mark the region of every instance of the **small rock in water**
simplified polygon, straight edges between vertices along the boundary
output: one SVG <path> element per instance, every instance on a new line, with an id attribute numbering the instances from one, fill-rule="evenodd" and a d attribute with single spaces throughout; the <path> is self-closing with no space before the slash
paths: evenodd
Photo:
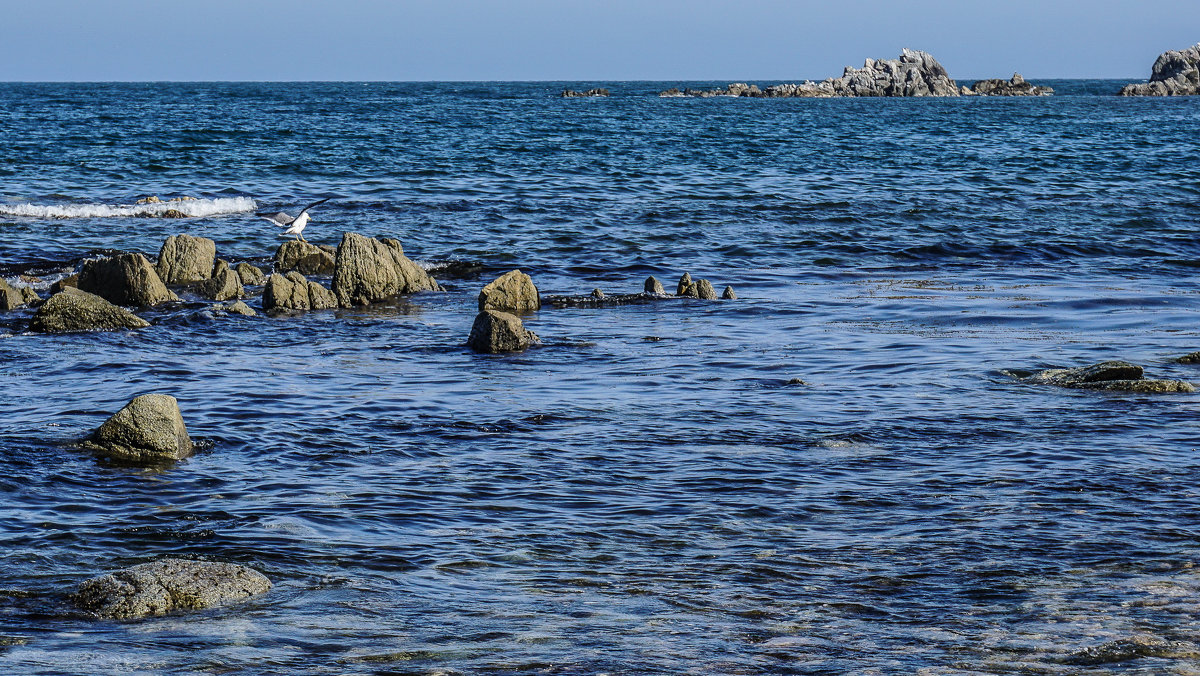
<path id="1" fill-rule="evenodd" d="M 98 330 L 136 329 L 147 327 L 149 323 L 126 310 L 100 297 L 69 286 L 49 298 L 34 315 L 29 328 L 33 332 L 56 333 Z"/>
<path id="2" fill-rule="evenodd" d="M 141 463 L 154 463 L 184 459 L 193 453 L 193 447 L 176 400 L 173 396 L 158 394 L 146 394 L 134 398 L 123 408 L 111 417 L 83 442 L 83 446 L 106 457 L 124 462 Z"/>
<path id="3" fill-rule="evenodd" d="M 189 284 L 211 278 L 215 266 L 216 248 L 214 240 L 185 234 L 169 236 L 160 249 L 157 270 L 162 281 L 167 284 Z"/>
<path id="4" fill-rule="evenodd" d="M 697 290 L 696 285 L 693 281 L 689 273 L 684 273 L 681 277 L 677 286 L 676 296 L 697 297 Z"/>
<path id="5" fill-rule="evenodd" d="M 1060 369 L 1048 369 L 1033 374 L 1023 379 L 1028 382 L 1078 389 L 1090 389 L 1150 393 L 1180 392 L 1185 393 L 1195 392 L 1195 387 L 1185 381 L 1148 379 L 1143 377 L 1143 367 L 1122 361 L 1106 361 L 1083 367 Z"/>
<path id="6" fill-rule="evenodd" d="M 155 269 L 140 253 L 128 253 L 110 257 L 85 261 L 79 274 L 78 283 L 79 289 L 102 297 L 111 302 L 119 305 L 148 307 L 180 299 L 167 288 Z M 212 268 L 211 261 L 206 271 Z"/>
<path id="7" fill-rule="evenodd" d="M 712 284 L 707 279 L 700 279 L 695 282 L 696 297 L 707 300 L 717 300 L 718 297 Z"/>
<path id="8" fill-rule="evenodd" d="M 130 619 L 162 615 L 176 611 L 205 609 L 241 600 L 264 593 L 270 589 L 271 582 L 260 573 L 244 566 L 227 563 L 168 558 L 153 562 L 142 564 L 85 581 L 70 598 L 76 606 L 101 618 L 112 619 Z"/>
<path id="9" fill-rule="evenodd" d="M 257 314 L 252 308 L 242 301 L 239 300 L 231 303 L 223 303 L 214 305 L 209 309 L 215 312 L 225 314 L 234 314 L 246 316 L 256 316 Z"/>
<path id="10" fill-rule="evenodd" d="M 1200 363 L 1200 351 L 1196 351 L 1198 352 L 1193 352 L 1178 358 L 1176 363 L 1187 364 L 1191 364 Z"/>
<path id="11" fill-rule="evenodd" d="M 480 311 L 490 309 L 506 312 L 528 312 L 540 309 L 540 295 L 530 276 L 517 269 L 502 275 L 484 287 L 478 296 L 478 307 Z"/>
<path id="12" fill-rule="evenodd" d="M 738 298 L 732 286 L 726 286 L 722 295 L 722 299 L 730 300 L 734 300 Z"/>
<path id="13" fill-rule="evenodd" d="M 665 289 L 660 281 L 653 276 L 647 278 L 644 284 L 644 292 L 650 294 L 665 295 Z"/>
<path id="14" fill-rule="evenodd" d="M 508 313 L 492 310 L 485 310 L 478 314 L 473 324 L 468 340 L 468 346 L 476 352 L 493 353 L 520 351 L 540 341 L 536 334 L 525 329 L 520 318 Z"/>
<path id="15" fill-rule="evenodd" d="M 810 384 L 800 378 L 796 377 L 788 380 L 785 384 L 789 386 L 804 386 Z"/>
<path id="16" fill-rule="evenodd" d="M 603 299 L 607 297 L 599 288 L 595 288 L 590 294 L 592 298 L 599 299 Z"/>
<path id="17" fill-rule="evenodd" d="M 263 284 L 265 280 L 265 276 L 262 270 L 255 266 L 245 262 L 241 262 L 235 266 L 235 270 L 239 276 L 241 283 L 246 286 L 255 286 Z"/>

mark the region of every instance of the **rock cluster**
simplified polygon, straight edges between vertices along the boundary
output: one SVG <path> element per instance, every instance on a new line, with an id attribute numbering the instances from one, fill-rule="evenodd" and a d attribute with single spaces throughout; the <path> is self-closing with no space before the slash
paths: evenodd
<path id="1" fill-rule="evenodd" d="M 1181 96 L 1200 95 L 1200 43 L 1184 50 L 1170 50 L 1160 55 L 1153 65 L 1149 82 L 1129 84 L 1120 90 L 1119 95 L 1124 96 Z"/>
<path id="2" fill-rule="evenodd" d="M 479 313 L 473 323 L 468 340 L 468 346 L 476 352 L 493 353 L 519 351 L 539 342 L 538 336 L 531 331 L 525 329 L 520 318 L 509 313 L 488 309 Z"/>
<path id="3" fill-rule="evenodd" d="M 78 283 L 79 289 L 99 296 L 117 305 L 148 307 L 179 299 L 174 293 L 167 289 L 154 267 L 140 253 L 127 253 L 115 256 L 85 261 L 79 274 Z"/>
<path id="4" fill-rule="evenodd" d="M 65 287 L 42 304 L 34 315 L 29 328 L 31 332 L 48 333 L 60 333 L 99 330 L 137 329 L 149 326 L 148 322 L 96 295 L 71 287 Z"/>
<path id="5" fill-rule="evenodd" d="M 478 298 L 478 307 L 480 311 L 490 309 L 508 312 L 530 312 L 538 310 L 541 306 L 539 293 L 530 276 L 517 269 L 502 275 L 482 289 Z"/>
<path id="6" fill-rule="evenodd" d="M 396 295 L 426 290 L 436 291 L 441 289 L 434 279 L 419 265 L 405 256 L 400 242 L 394 239 L 371 239 L 355 233 L 345 233 L 336 253 L 332 284 L 332 289 L 338 304 L 344 307 L 367 305 Z"/>
<path id="7" fill-rule="evenodd" d="M 996 79 L 988 79 L 975 82 L 970 88 L 963 87 L 961 93 L 965 96 L 975 95 L 984 96 L 1046 96 L 1053 95 L 1054 91 L 1052 87 L 1036 86 L 1028 82 L 1018 73 L 1014 73 L 1010 80 Z"/>
<path id="8" fill-rule="evenodd" d="M 271 583 L 265 576 L 249 568 L 234 564 L 169 558 L 132 567 L 85 581 L 70 598 L 77 607 L 98 617 L 110 619 L 130 619 L 162 615 L 176 611 L 204 609 L 241 600 L 264 593 L 270 589 Z"/>
<path id="9" fill-rule="evenodd" d="M 1078 389 L 1085 389 L 1153 393 L 1180 392 L 1186 393 L 1195 392 L 1195 387 L 1185 381 L 1149 379 L 1143 377 L 1143 367 L 1122 361 L 1106 361 L 1083 367 L 1044 370 L 1022 378 L 1026 382 Z"/>
<path id="10" fill-rule="evenodd" d="M 595 88 L 584 91 L 579 91 L 568 89 L 566 89 L 562 92 L 561 97 L 566 98 L 594 97 L 606 97 L 610 95 L 609 89 L 604 88 Z"/>
<path id="11" fill-rule="evenodd" d="M 168 462 L 182 459 L 192 454 L 194 446 L 188 434 L 176 398 L 161 394 L 147 394 L 136 397 L 99 427 L 94 433 L 83 442 L 83 446 L 104 456 L 118 461 L 142 464 Z"/>

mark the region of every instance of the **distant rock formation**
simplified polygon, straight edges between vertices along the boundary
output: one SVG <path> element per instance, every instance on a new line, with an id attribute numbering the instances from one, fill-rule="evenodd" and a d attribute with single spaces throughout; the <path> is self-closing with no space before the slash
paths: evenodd
<path id="1" fill-rule="evenodd" d="M 861 69 L 846 67 L 841 77 L 827 79 L 819 83 L 787 84 L 773 85 L 761 90 L 758 86 L 741 83 L 730 84 L 725 90 L 710 90 L 706 91 L 669 89 L 660 93 L 661 97 L 694 96 L 700 97 L 725 96 L 763 98 L 818 97 L 916 97 L 931 96 L 954 97 L 960 95 L 959 87 L 939 62 L 926 52 L 904 49 L 898 59 L 892 60 L 867 59 Z"/>
<path id="2" fill-rule="evenodd" d="M 610 94 L 609 90 L 605 88 L 595 88 L 584 91 L 579 91 L 568 89 L 566 89 L 562 92 L 561 97 L 566 98 L 596 97 L 608 97 Z"/>
<path id="3" fill-rule="evenodd" d="M 961 94 L 965 96 L 975 95 L 984 96 L 1048 96 L 1053 95 L 1054 91 L 1052 87 L 1036 86 L 1028 82 L 1018 73 L 1014 73 L 1010 80 L 996 79 L 988 79 L 975 82 L 970 88 L 963 86 Z"/>
<path id="4" fill-rule="evenodd" d="M 1165 52 L 1159 56 L 1153 65 L 1150 81 L 1146 83 L 1135 83 L 1127 85 L 1119 91 L 1120 96 L 1183 96 L 1200 95 L 1200 43 L 1191 47 L 1180 51 L 1172 50 Z"/>

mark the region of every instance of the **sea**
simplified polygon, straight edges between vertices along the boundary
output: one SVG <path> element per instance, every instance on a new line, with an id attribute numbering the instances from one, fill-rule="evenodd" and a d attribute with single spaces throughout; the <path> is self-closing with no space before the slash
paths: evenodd
<path id="1" fill-rule="evenodd" d="M 268 267 L 283 237 L 255 211 L 290 211 L 321 198 L 305 238 L 335 247 L 346 232 L 395 238 L 446 287 L 361 308 L 227 317 L 185 288 L 182 301 L 139 312 L 153 324 L 145 330 L 48 335 L 27 332 L 31 309 L 0 313 L 0 673 L 16 674 L 1200 674 L 1200 395 L 1103 392 L 1034 385 L 1013 375 L 1120 358 L 1145 367 L 1146 376 L 1200 382 L 1200 367 L 1176 361 L 1200 346 L 1200 98 L 1116 98 L 1121 81 L 1068 79 L 1043 98 L 839 99 L 659 98 L 667 87 L 723 87 L 727 82 L 203 83 L 0 84 L 0 276 L 41 293 L 88 258 L 135 250 L 154 261 L 165 238 L 181 232 L 214 239 L 220 259 Z M 265 573 L 273 590 L 240 604 L 137 621 L 98 620 L 73 609 L 68 596 L 84 579 L 167 556 L 237 563 Z M 482 286 L 512 268 L 529 273 L 543 296 L 635 293 L 654 275 L 671 291 L 683 273 L 735 290 L 737 300 L 676 299 L 625 305 L 543 308 L 522 318 L 543 343 L 520 353 L 480 355 L 465 347 Z M 141 468 L 103 462 L 75 445 L 133 397 L 145 392 L 174 395 L 199 452 L 175 465 Z M 138 199 L 192 196 L 177 219 Z M 561 99 L 562 89 L 609 88 L 609 98 Z"/>

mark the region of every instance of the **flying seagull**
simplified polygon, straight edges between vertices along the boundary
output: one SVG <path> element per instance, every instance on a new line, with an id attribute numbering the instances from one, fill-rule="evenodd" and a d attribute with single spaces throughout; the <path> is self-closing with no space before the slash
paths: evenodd
<path id="1" fill-rule="evenodd" d="M 299 215 L 294 218 L 287 214 L 282 212 L 272 214 L 269 212 L 256 213 L 257 216 L 264 218 L 274 223 L 280 227 L 288 227 L 281 235 L 296 235 L 299 241 L 305 241 L 302 235 L 303 230 L 310 220 L 309 210 L 323 203 L 328 201 L 333 198 L 324 198 L 305 207 L 300 211 Z"/>

